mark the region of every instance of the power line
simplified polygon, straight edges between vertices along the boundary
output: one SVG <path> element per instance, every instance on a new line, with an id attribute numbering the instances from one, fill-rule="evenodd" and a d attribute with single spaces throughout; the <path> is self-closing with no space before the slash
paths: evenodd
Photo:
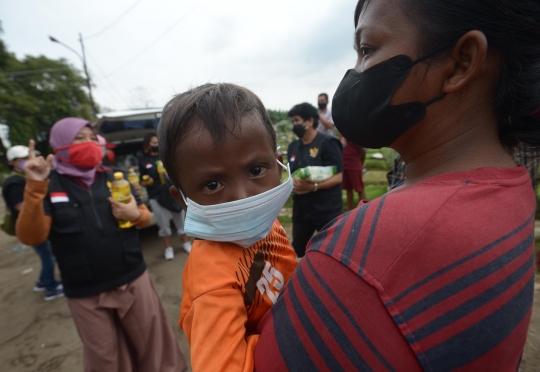
<path id="1" fill-rule="evenodd" d="M 114 26 L 117 23 L 125 16 L 143 0 L 138 0 L 134 3 L 124 12 L 115 20 L 110 24 L 99 31 L 87 37 L 86 36 L 86 40 L 89 40 L 98 36 L 102 33 Z"/>
<path id="2" fill-rule="evenodd" d="M 171 31 L 184 19 L 193 11 L 200 6 L 202 2 L 199 2 L 186 13 L 176 21 L 167 29 L 141 51 L 123 65 L 117 69 L 105 76 L 109 77 L 124 69 L 128 65 L 137 59 L 147 51 L 152 48 L 155 44 Z"/>
<path id="3" fill-rule="evenodd" d="M 113 90 L 117 95 L 124 103 L 127 106 L 125 107 L 129 107 L 129 105 L 122 95 L 120 94 L 111 82 L 104 73 L 102 69 L 101 68 L 88 49 L 87 48 L 87 52 L 90 58 L 98 69 L 103 78 L 106 80 Z"/>
<path id="4" fill-rule="evenodd" d="M 13 76 L 26 75 L 38 74 L 46 72 L 63 70 L 71 68 L 66 66 L 67 67 L 61 68 L 50 68 L 38 70 L 35 70 L 17 71 L 0 73 L 0 76 L 11 75 Z"/>

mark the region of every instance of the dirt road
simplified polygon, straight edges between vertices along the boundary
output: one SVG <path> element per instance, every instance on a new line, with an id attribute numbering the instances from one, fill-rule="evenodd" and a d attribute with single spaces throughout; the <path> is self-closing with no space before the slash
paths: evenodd
<path id="1" fill-rule="evenodd" d="M 33 292 L 32 287 L 39 274 L 40 266 L 38 257 L 31 248 L 17 249 L 20 245 L 17 239 L 7 236 L 0 231 L 0 315 L 0 371 L 27 372 L 33 371 L 44 372 L 73 372 L 82 371 L 82 348 L 64 297 L 47 302 L 43 300 L 43 293 Z M 181 301 L 181 274 L 188 254 L 177 248 L 174 261 L 165 261 L 163 257 L 163 247 L 157 236 L 156 227 L 142 230 L 141 237 L 144 255 L 152 279 L 161 298 L 184 355 L 189 355 L 186 339 L 176 323 L 178 319 L 179 305 Z M 521 370 L 525 372 L 540 372 L 540 277 L 537 276 L 535 288 L 535 305 Z M 177 247 L 181 246 L 178 238 L 173 236 L 173 244 Z"/>
<path id="2" fill-rule="evenodd" d="M 42 292 L 33 292 L 32 287 L 39 274 L 40 266 L 39 259 L 31 247 L 13 250 L 20 245 L 17 239 L 7 236 L 0 231 L 0 315 L 0 371 L 27 372 L 33 371 L 44 372 L 71 372 L 82 371 L 82 347 L 75 327 L 70 315 L 65 298 L 60 298 L 50 301 L 44 301 Z M 189 351 L 186 339 L 177 324 L 181 299 L 181 275 L 187 256 L 181 249 L 176 249 L 176 258 L 171 261 L 164 261 L 162 242 L 157 238 L 157 227 L 152 227 L 142 231 L 141 238 L 145 260 L 157 291 L 161 298 L 184 355 L 189 357 Z M 181 247 L 180 241 L 176 236 L 171 240 L 176 247 Z"/>

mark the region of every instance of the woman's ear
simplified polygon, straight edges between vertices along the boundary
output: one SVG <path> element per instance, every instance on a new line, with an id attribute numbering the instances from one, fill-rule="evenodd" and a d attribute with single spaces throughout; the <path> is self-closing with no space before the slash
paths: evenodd
<path id="1" fill-rule="evenodd" d="M 488 50 L 488 44 L 486 36 L 480 31 L 469 31 L 460 38 L 448 58 L 449 62 L 447 75 L 443 84 L 442 92 L 447 94 L 452 93 L 456 93 L 472 82 L 485 68 L 486 57 Z"/>
<path id="2" fill-rule="evenodd" d="M 313 117 L 308 120 L 306 122 L 308 128 L 312 128 L 314 125 L 315 120 Z"/>
<path id="3" fill-rule="evenodd" d="M 169 189 L 170 194 L 177 203 L 179 203 L 183 210 L 187 211 L 187 205 L 186 205 L 182 196 L 176 186 L 171 186 Z"/>

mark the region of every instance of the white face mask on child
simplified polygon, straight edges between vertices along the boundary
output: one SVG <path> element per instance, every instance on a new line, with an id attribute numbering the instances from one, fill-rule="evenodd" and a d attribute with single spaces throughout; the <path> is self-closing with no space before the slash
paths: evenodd
<path id="1" fill-rule="evenodd" d="M 187 210 L 184 230 L 187 235 L 202 239 L 223 242 L 231 242 L 247 248 L 268 235 L 274 222 L 293 189 L 293 183 L 289 166 L 285 167 L 281 162 L 277 161 L 281 167 L 287 169 L 288 179 L 282 184 L 266 192 L 247 198 L 225 203 L 205 206 L 197 204 L 193 200 L 184 198 L 183 192 L 179 192 L 187 206 Z"/>

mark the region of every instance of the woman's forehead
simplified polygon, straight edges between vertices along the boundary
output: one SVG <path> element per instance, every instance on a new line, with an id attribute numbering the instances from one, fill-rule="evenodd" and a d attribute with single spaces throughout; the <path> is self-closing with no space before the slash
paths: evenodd
<path id="1" fill-rule="evenodd" d="M 365 1 L 356 23 L 356 32 L 373 29 L 390 31 L 391 30 L 398 30 L 404 27 L 412 27 L 414 26 L 404 12 L 402 8 L 400 0 L 372 0 L 368 1 Z"/>

